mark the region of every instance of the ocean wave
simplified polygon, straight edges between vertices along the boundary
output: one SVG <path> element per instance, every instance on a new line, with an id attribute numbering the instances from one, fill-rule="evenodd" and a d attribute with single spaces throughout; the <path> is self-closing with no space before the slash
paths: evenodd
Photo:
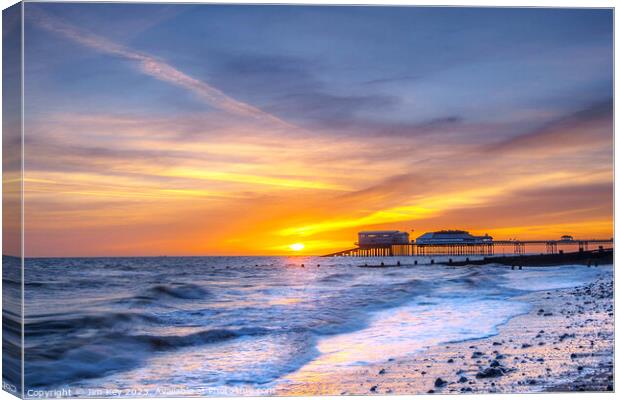
<path id="1" fill-rule="evenodd" d="M 236 338 L 242 336 L 246 336 L 263 335 L 271 333 L 271 330 L 260 328 L 244 328 L 239 330 L 217 329 L 205 330 L 182 336 L 153 336 L 149 335 L 131 336 L 129 340 L 137 340 L 145 343 L 149 345 L 155 350 L 172 350 L 184 347 L 197 346 Z"/>
<path id="2" fill-rule="evenodd" d="M 319 279 L 320 282 L 331 282 L 345 280 L 349 280 L 354 277 L 354 275 L 349 273 L 335 273 L 326 276 Z"/>
<path id="3" fill-rule="evenodd" d="M 123 312 L 118 312 L 108 314 L 73 316 L 66 318 L 60 318 L 56 315 L 47 316 L 35 321 L 29 321 L 24 324 L 25 335 L 29 337 L 53 334 L 69 334 L 78 330 L 94 329 L 97 330 L 108 330 L 117 329 L 122 324 L 128 326 L 140 323 L 155 323 L 160 320 L 152 315 Z"/>
<path id="4" fill-rule="evenodd" d="M 209 297 L 211 293 L 200 286 L 194 284 L 182 283 L 174 283 L 176 284 L 161 285 L 157 285 L 150 288 L 139 298 L 152 298 L 150 299 L 173 298 L 187 300 L 200 300 Z"/>
<path id="5" fill-rule="evenodd" d="M 2 281 L 3 285 L 5 285 L 15 287 L 21 287 L 21 280 L 16 280 L 5 277 L 3 277 Z"/>
<path id="6" fill-rule="evenodd" d="M 47 386 L 60 383 L 66 384 L 85 379 L 97 378 L 113 373 L 139 367 L 155 352 L 173 351 L 185 347 L 206 345 L 234 339 L 242 336 L 263 335 L 271 333 L 270 329 L 258 328 L 245 328 L 237 330 L 215 329 L 200 331 L 186 335 L 171 336 L 137 335 L 126 334 L 122 335 L 110 333 L 95 340 L 82 340 L 81 343 L 74 342 L 63 348 L 49 348 L 48 343 L 29 348 L 26 354 L 26 384 L 32 387 Z"/>
<path id="7" fill-rule="evenodd" d="M 4 334 L 10 333 L 12 334 L 21 336 L 22 322 L 21 314 L 16 313 L 11 311 L 7 308 L 2 309 L 2 328 Z"/>

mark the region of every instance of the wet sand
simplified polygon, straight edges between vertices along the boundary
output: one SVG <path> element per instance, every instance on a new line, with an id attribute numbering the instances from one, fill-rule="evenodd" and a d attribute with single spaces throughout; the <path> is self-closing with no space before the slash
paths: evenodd
<path id="1" fill-rule="evenodd" d="M 585 286 L 569 289 L 534 292 L 518 298 L 533 305 L 531 312 L 516 317 L 499 327 L 499 334 L 488 338 L 439 345 L 414 354 L 391 358 L 387 362 L 320 374 L 304 368 L 286 377 L 288 381 L 275 388 L 276 395 L 339 395 L 457 393 L 507 393 L 583 391 L 613 391 L 613 345 L 614 341 L 613 278 L 605 277 Z"/>

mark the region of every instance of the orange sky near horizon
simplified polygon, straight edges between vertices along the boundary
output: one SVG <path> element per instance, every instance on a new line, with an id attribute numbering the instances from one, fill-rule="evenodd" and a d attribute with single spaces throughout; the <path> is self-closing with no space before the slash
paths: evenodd
<path id="1" fill-rule="evenodd" d="M 545 142 L 538 149 L 528 146 L 526 153 L 519 147 L 495 154 L 486 149 L 436 145 L 423 147 L 423 154 L 437 153 L 436 159 L 410 167 L 422 153 L 413 146 L 405 150 L 385 138 L 327 140 L 306 137 L 305 130 L 297 134 L 284 133 L 278 128 L 259 130 L 252 127 L 236 127 L 221 134 L 218 141 L 182 143 L 165 137 L 165 124 L 100 116 L 94 121 L 85 117 L 50 120 L 41 134 L 63 142 L 65 126 L 90 132 L 72 140 L 72 147 L 106 141 L 110 153 L 81 158 L 79 171 L 46 171 L 26 168 L 25 187 L 27 254 L 33 256 L 168 255 L 264 255 L 301 254 L 318 255 L 352 247 L 358 230 L 375 229 L 414 230 L 412 238 L 427 231 L 457 227 L 479 234 L 487 233 L 499 239 L 552 239 L 568 233 L 580 238 L 607 238 L 613 236 L 612 209 L 612 171 L 606 159 L 596 160 L 602 143 L 579 143 L 579 152 L 592 152 L 587 170 L 578 162 L 560 163 L 575 152 L 575 146 L 556 146 L 550 152 Z M 158 158 L 121 158 L 129 141 L 132 151 L 158 152 Z M 71 163 L 73 155 L 60 152 L 49 156 Z M 586 128 L 605 132 L 610 127 L 605 121 Z M 303 251 L 292 252 L 290 244 L 304 243 Z M 163 160 L 169 155 L 181 158 L 169 165 Z M 38 152 L 36 139 L 26 151 Z M 448 169 L 440 168 L 449 159 Z"/>

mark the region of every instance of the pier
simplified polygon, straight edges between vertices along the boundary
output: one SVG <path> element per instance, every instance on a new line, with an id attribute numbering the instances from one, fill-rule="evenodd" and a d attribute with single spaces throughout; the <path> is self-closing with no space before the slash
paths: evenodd
<path id="1" fill-rule="evenodd" d="M 446 242 L 406 243 L 375 245 L 359 245 L 353 248 L 324 255 L 324 257 L 382 257 L 403 256 L 458 255 L 495 255 L 497 248 L 502 248 L 505 253 L 519 255 L 526 254 L 528 248 L 545 246 L 545 253 L 550 254 L 560 254 L 564 251 L 558 247 L 572 246 L 580 252 L 599 249 L 606 247 L 613 246 L 614 240 L 610 239 L 530 240 L 498 240 L 463 242 Z"/>

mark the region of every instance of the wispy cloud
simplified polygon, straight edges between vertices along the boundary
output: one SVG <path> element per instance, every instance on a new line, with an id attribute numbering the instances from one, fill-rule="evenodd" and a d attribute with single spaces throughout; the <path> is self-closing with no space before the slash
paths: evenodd
<path id="1" fill-rule="evenodd" d="M 339 190 L 345 190 L 347 187 L 314 180 L 306 180 L 280 177 L 276 176 L 265 176 L 235 173 L 220 171 L 207 171 L 203 169 L 176 168 L 163 171 L 160 175 L 173 177 L 184 178 L 242 183 L 256 185 L 264 185 L 295 189 Z"/>
<path id="2" fill-rule="evenodd" d="M 185 89 L 193 93 L 210 105 L 216 108 L 236 115 L 255 118 L 275 123 L 284 126 L 292 126 L 286 122 L 252 105 L 235 99 L 207 83 L 190 76 L 168 63 L 152 55 L 132 49 L 76 27 L 31 5 L 28 9 L 28 17 L 33 19 L 39 27 L 63 36 L 68 39 L 102 53 L 123 58 L 136 63 L 142 72 L 157 79 Z"/>
<path id="3" fill-rule="evenodd" d="M 530 156 L 536 151 L 541 151 L 546 156 L 553 152 L 578 148 L 582 149 L 593 146 L 599 146 L 603 143 L 610 143 L 613 132 L 613 102 L 610 98 L 589 105 L 577 111 L 563 116 L 547 123 L 541 127 L 510 138 L 486 147 L 489 153 L 497 152 L 502 154 L 522 152 Z"/>

